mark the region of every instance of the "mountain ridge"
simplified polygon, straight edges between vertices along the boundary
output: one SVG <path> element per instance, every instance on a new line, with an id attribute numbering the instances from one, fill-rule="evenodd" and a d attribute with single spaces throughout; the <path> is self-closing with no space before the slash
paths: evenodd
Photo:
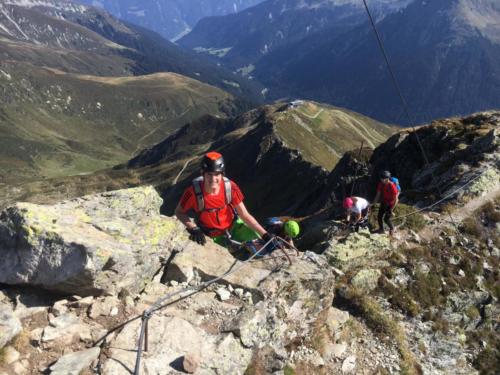
<path id="1" fill-rule="evenodd" d="M 118 76 L 147 74 L 162 71 L 169 71 L 182 74 L 222 88 L 251 101 L 261 99 L 260 89 L 256 83 L 252 83 L 238 77 L 208 60 L 188 51 L 183 50 L 154 32 L 118 20 L 105 11 L 67 1 L 60 2 L 47 0 L 32 2 L 10 0 L 2 4 L 0 36 L 5 40 L 0 47 L 6 58 L 31 62 L 36 65 L 48 66 L 77 73 Z"/>
<path id="2" fill-rule="evenodd" d="M 288 207 L 291 196 L 282 192 L 270 194 L 269 190 L 274 183 L 283 187 L 286 181 L 290 184 L 302 184 L 302 189 L 307 189 L 307 179 L 297 180 L 289 171 L 294 170 L 320 185 L 345 151 L 359 148 L 362 143 L 367 147 L 380 144 L 397 129 L 352 112 L 314 102 L 294 102 L 263 106 L 234 117 L 223 118 L 207 115 L 190 122 L 159 143 L 144 150 L 125 164 L 87 176 L 80 176 L 43 181 L 24 186 L 22 194 L 39 196 L 35 191 L 45 191 L 46 198 L 52 195 L 47 188 L 57 195 L 89 193 L 119 186 L 134 186 L 139 183 L 154 184 L 165 199 L 165 212 L 171 212 L 183 188 L 198 171 L 199 156 L 210 149 L 218 149 L 227 157 L 228 175 L 246 187 L 249 200 L 259 214 L 273 210 L 284 210 Z M 372 130 L 366 133 L 353 128 L 353 124 Z M 296 166 L 288 170 L 289 162 Z M 9 195 L 9 189 L 5 189 L 4 194 Z"/>

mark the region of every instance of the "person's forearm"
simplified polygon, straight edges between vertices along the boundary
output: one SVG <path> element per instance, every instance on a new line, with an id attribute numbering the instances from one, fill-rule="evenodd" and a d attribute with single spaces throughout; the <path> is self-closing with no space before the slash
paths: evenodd
<path id="1" fill-rule="evenodd" d="M 248 215 L 239 216 L 245 223 L 249 227 L 255 231 L 261 236 L 262 236 L 267 232 L 258 222 L 252 215 L 248 214 Z"/>
<path id="2" fill-rule="evenodd" d="M 187 229 L 192 229 L 196 227 L 196 225 L 187 214 L 182 211 L 182 210 L 178 208 L 175 210 L 175 214 L 178 219 L 185 225 Z"/>

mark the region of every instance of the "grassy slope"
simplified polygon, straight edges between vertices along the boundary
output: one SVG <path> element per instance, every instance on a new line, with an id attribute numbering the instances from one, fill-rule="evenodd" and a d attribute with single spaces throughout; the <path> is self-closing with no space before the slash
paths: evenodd
<path id="1" fill-rule="evenodd" d="M 6 182 L 17 182 L 45 177 L 53 177 L 90 172 L 111 166 L 127 160 L 141 149 L 157 142 L 184 124 L 206 113 L 224 116 L 233 110 L 232 97 L 224 91 L 173 73 L 162 73 L 138 77 L 98 77 L 70 74 L 46 68 L 38 68 L 28 64 L 11 63 L 0 63 L 0 96 L 2 100 L 0 107 L 0 174 Z"/>
<path id="2" fill-rule="evenodd" d="M 99 191 L 143 184 L 153 184 L 165 195 L 167 207 L 174 205 L 183 187 L 199 169 L 199 155 L 209 149 L 218 149 L 228 157 L 228 175 L 240 183 L 248 199 L 248 203 L 257 213 L 265 210 L 277 212 L 289 206 L 295 196 L 300 197 L 305 188 L 321 177 L 320 168 L 331 169 L 337 161 L 337 154 L 341 155 L 344 151 L 357 148 L 364 137 L 359 136 L 360 129 L 369 128 L 368 132 L 375 135 L 367 138 L 375 144 L 395 130 L 354 113 L 344 112 L 339 109 L 314 103 L 307 102 L 296 108 L 280 104 L 261 107 L 235 118 L 224 121 L 208 116 L 199 119 L 167 139 L 141 154 L 131 170 L 122 166 L 86 176 L 76 176 L 72 178 L 61 178 L 23 185 L 20 189 L 5 189 L 0 194 L 0 202 L 18 200 L 47 201 Z M 172 190 L 171 185 L 175 180 L 178 184 Z M 296 158 L 297 150 L 304 158 Z M 286 195 L 282 189 L 287 186 Z M 356 130 L 351 126 L 356 123 Z M 298 180 L 297 175 L 303 176 Z"/>
<path id="3" fill-rule="evenodd" d="M 335 107 L 308 101 L 296 107 L 280 113 L 275 116 L 275 121 L 278 134 L 290 148 L 300 150 L 304 158 L 314 164 L 322 166 L 328 170 L 332 169 L 345 152 L 359 148 L 363 141 L 365 147 L 374 148 L 385 141 L 396 129 L 354 112 Z"/>

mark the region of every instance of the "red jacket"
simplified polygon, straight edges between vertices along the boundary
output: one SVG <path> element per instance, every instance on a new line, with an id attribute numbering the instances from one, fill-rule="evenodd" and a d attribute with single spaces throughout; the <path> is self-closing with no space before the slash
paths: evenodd
<path id="1" fill-rule="evenodd" d="M 231 202 L 227 203 L 225 194 L 224 183 L 222 180 L 218 195 L 207 194 L 203 188 L 203 197 L 205 208 L 202 212 L 198 211 L 198 205 L 195 192 L 192 185 L 185 190 L 180 201 L 180 206 L 185 213 L 192 209 L 196 212 L 198 224 L 207 230 L 210 230 L 208 234 L 212 237 L 218 236 L 224 233 L 224 231 L 232 226 L 235 216 L 233 208 L 243 201 L 244 197 L 239 187 L 231 180 Z"/>
<path id="2" fill-rule="evenodd" d="M 381 192 L 382 202 L 392 207 L 395 205 L 397 196 L 398 194 L 398 190 L 396 186 L 393 182 L 390 181 L 386 184 L 381 183 L 383 182 L 379 182 L 377 186 L 377 192 Z"/>

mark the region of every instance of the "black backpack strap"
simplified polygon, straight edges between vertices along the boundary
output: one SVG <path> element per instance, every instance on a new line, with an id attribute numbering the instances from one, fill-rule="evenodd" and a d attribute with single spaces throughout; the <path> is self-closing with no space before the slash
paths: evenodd
<path id="1" fill-rule="evenodd" d="M 196 198 L 199 212 L 203 211 L 205 208 L 203 194 L 203 177 L 201 176 L 194 179 L 193 179 L 192 183 Z"/>

